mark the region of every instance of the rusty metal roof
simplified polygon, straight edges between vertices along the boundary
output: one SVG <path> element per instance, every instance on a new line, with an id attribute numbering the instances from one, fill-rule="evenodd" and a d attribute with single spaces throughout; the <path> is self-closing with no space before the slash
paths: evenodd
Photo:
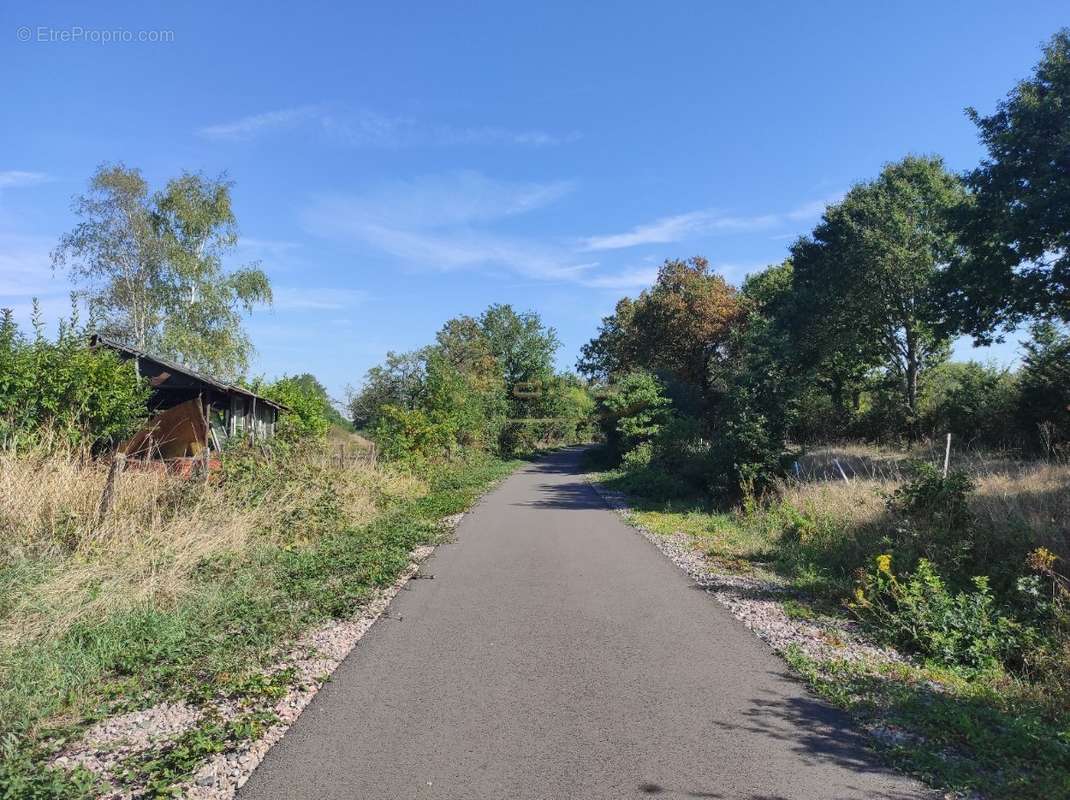
<path id="1" fill-rule="evenodd" d="M 203 374 L 182 365 L 172 360 L 145 352 L 100 334 L 93 334 L 91 338 L 91 347 L 102 346 L 130 355 L 137 358 L 154 362 L 169 370 L 180 373 L 225 393 L 235 393 L 254 398 L 278 409 L 289 411 L 288 407 L 278 402 L 265 397 L 239 385 L 229 383 Z"/>

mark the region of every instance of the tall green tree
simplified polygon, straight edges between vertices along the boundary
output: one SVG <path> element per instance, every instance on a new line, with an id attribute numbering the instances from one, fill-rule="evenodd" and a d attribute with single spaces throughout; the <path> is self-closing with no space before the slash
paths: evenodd
<path id="1" fill-rule="evenodd" d="M 545 399 L 545 392 L 554 376 L 554 358 L 561 343 L 554 329 L 544 324 L 538 314 L 530 311 L 517 313 L 510 305 L 495 304 L 487 308 L 477 320 L 491 352 L 498 364 L 510 397 L 511 417 L 537 416 L 543 413 L 542 405 Z"/>
<path id="2" fill-rule="evenodd" d="M 632 323 L 637 302 L 628 297 L 623 297 L 615 306 L 614 313 L 602 319 L 598 332 L 594 338 L 582 346 L 580 356 L 577 363 L 577 371 L 593 379 L 608 383 L 636 368 L 638 357 Z"/>
<path id="3" fill-rule="evenodd" d="M 74 199 L 73 210 L 80 220 L 73 230 L 63 236 L 53 254 L 53 266 L 65 268 L 80 294 L 87 299 L 103 331 L 141 349 L 147 349 L 156 337 L 166 310 L 162 301 L 164 277 L 164 247 L 157 230 L 152 196 L 140 171 L 120 164 L 102 165 L 90 179 L 88 192 Z"/>
<path id="4" fill-rule="evenodd" d="M 359 428 L 371 427 L 376 423 L 381 409 L 386 405 L 411 410 L 418 406 L 426 393 L 427 369 L 430 348 L 423 348 L 419 350 L 403 353 L 388 352 L 384 362 L 369 369 L 359 390 L 350 393 L 348 408 L 352 422 Z"/>
<path id="5" fill-rule="evenodd" d="M 971 108 L 966 112 L 975 124 L 989 155 L 966 179 L 976 198 L 976 205 L 963 219 L 963 236 L 969 255 L 959 261 L 946 282 L 949 305 L 960 328 L 982 342 L 991 341 L 998 331 L 1011 329 L 1026 318 L 1053 318 L 1070 321 L 1070 29 L 1062 29 L 1047 44 L 1031 78 L 1021 81 L 988 117 Z"/>
<path id="6" fill-rule="evenodd" d="M 106 333 L 139 348 L 177 359 L 190 367 L 226 377 L 234 377 L 246 371 L 253 346 L 242 328 L 243 315 L 271 300 L 270 284 L 265 274 L 253 264 L 227 271 L 222 263 L 237 243 L 238 233 L 231 203 L 232 182 L 186 173 L 170 181 L 161 191 L 152 192 L 139 170 L 120 164 L 101 166 L 90 180 L 88 193 L 74 198 L 74 213 L 81 219 L 72 231 L 63 236 L 53 254 L 53 267 L 65 269 Z"/>
<path id="7" fill-rule="evenodd" d="M 939 276 L 959 251 L 953 219 L 969 201 L 962 183 L 945 169 L 941 158 L 911 156 L 886 166 L 876 181 L 856 185 L 839 204 L 829 207 L 811 236 L 801 239 L 792 247 L 793 283 L 797 306 L 809 310 L 804 332 L 823 364 L 856 369 L 866 365 L 883 368 L 898 388 L 901 405 L 908 424 L 916 417 L 919 381 L 924 370 L 948 357 L 949 335 L 943 327 L 943 308 L 938 287 Z"/>
<path id="8" fill-rule="evenodd" d="M 224 178 L 209 179 L 202 175 L 186 173 L 170 182 L 156 198 L 155 216 L 158 234 L 163 244 L 166 268 L 163 299 L 167 313 L 160 331 L 160 349 L 187 364 L 212 373 L 231 376 L 243 373 L 247 369 L 253 346 L 242 326 L 242 317 L 261 304 L 270 303 L 272 298 L 270 283 L 265 273 L 253 264 L 227 271 L 222 260 L 238 243 L 238 230 L 231 202 L 232 183 Z"/>

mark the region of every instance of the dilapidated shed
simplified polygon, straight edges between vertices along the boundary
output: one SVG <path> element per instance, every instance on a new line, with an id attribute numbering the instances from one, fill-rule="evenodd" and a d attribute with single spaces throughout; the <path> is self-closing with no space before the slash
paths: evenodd
<path id="1" fill-rule="evenodd" d="M 231 438 L 243 439 L 255 442 L 272 437 L 275 432 L 279 414 L 285 407 L 246 388 L 204 375 L 163 357 L 150 354 L 99 334 L 92 337 L 92 347 L 104 347 L 114 351 L 123 359 L 133 361 L 138 375 L 146 379 L 151 389 L 149 408 L 154 417 L 141 433 L 142 441 L 153 441 L 152 431 L 175 430 L 168 438 L 173 451 L 183 444 L 186 452 L 173 455 L 198 455 L 205 446 L 210 450 L 219 450 Z M 155 446 L 160 448 L 162 437 L 157 436 Z M 188 419 L 188 423 L 177 423 L 181 419 Z M 192 439 L 186 443 L 187 432 Z"/>

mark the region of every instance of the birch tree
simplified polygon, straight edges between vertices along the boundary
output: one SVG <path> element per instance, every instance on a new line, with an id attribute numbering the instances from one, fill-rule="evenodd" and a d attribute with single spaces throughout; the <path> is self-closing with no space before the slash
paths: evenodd
<path id="1" fill-rule="evenodd" d="M 174 358 L 192 368 L 231 379 L 246 371 L 253 348 L 242 326 L 243 316 L 271 299 L 270 282 L 255 263 L 228 270 L 224 262 L 239 240 L 231 201 L 231 182 L 188 172 L 172 180 L 160 191 L 152 193 L 140 170 L 117 164 L 101 166 L 90 180 L 88 191 L 74 199 L 73 209 L 80 222 L 62 238 L 53 254 L 53 268 L 65 270 L 90 308 L 100 331 L 139 349 Z"/>

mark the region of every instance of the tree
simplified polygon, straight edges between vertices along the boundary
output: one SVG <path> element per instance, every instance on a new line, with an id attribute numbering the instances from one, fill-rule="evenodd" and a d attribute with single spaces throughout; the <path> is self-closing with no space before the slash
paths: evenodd
<path id="1" fill-rule="evenodd" d="M 1019 391 L 1017 377 L 1008 370 L 972 361 L 964 362 L 948 362 L 930 371 L 919 399 L 919 412 L 925 434 L 935 439 L 947 433 L 952 433 L 958 441 L 968 446 L 979 444 L 994 447 L 1008 447 L 1019 443 L 1018 431 L 1012 423 L 1016 416 Z"/>
<path id="2" fill-rule="evenodd" d="M 963 238 L 969 252 L 949 274 L 947 284 L 949 307 L 959 327 L 982 343 L 992 340 L 997 329 L 1010 330 L 1027 317 L 1070 320 L 1070 29 L 1062 29 L 1047 44 L 1031 78 L 1020 82 L 988 117 L 969 107 L 967 113 L 976 126 L 989 155 L 966 179 L 976 198 L 976 207 L 963 217 Z"/>
<path id="3" fill-rule="evenodd" d="M 582 346 L 577 368 L 579 372 L 593 379 L 609 382 L 634 369 L 638 362 L 636 343 L 632 334 L 632 325 L 636 304 L 631 298 L 625 297 L 617 302 L 613 315 L 602 318 L 597 336 Z"/>
<path id="4" fill-rule="evenodd" d="M 265 273 L 252 265 L 226 272 L 222 264 L 223 256 L 237 244 L 238 234 L 230 197 L 232 183 L 222 178 L 210 180 L 201 175 L 187 173 L 169 182 L 156 201 L 157 230 L 163 243 L 167 269 L 163 301 L 167 312 L 160 335 L 160 346 L 163 351 L 194 368 L 221 375 L 237 375 L 246 371 L 253 346 L 241 326 L 243 312 L 249 314 L 256 305 L 270 302 L 272 298 L 270 283 Z"/>
<path id="5" fill-rule="evenodd" d="M 708 260 L 697 256 L 687 260 L 668 260 L 660 267 L 655 285 L 640 295 L 631 323 L 631 328 L 636 341 L 636 354 L 642 366 L 684 381 L 705 391 L 708 386 L 710 360 L 723 355 L 731 330 L 741 321 L 741 311 L 735 289 L 711 269 Z"/>
<path id="6" fill-rule="evenodd" d="M 269 382 L 258 379 L 249 383 L 252 390 L 287 407 L 280 416 L 277 435 L 284 440 L 293 441 L 304 439 L 324 439 L 332 425 L 343 421 L 340 414 L 332 405 L 325 387 L 309 372 L 293 376 L 284 375 L 279 379 Z"/>
<path id="7" fill-rule="evenodd" d="M 768 487 L 779 474 L 794 410 L 795 399 L 803 387 L 798 360 L 791 345 L 790 322 L 795 312 L 792 293 L 793 269 L 789 260 L 747 277 L 740 293 L 741 320 L 734 326 L 724 357 L 713 364 L 711 374 L 719 399 L 711 414 L 708 426 L 711 432 L 708 485 L 721 499 L 735 499 L 742 495 L 752 496 Z"/>
<path id="8" fill-rule="evenodd" d="M 642 293 L 635 301 L 624 300 L 619 303 L 614 315 L 603 320 L 598 336 L 584 347 L 578 367 L 585 374 L 607 378 L 640 369 L 653 371 L 665 378 L 683 382 L 705 393 L 709 386 L 710 360 L 723 356 L 730 333 L 743 317 L 735 289 L 711 269 L 707 259 L 697 256 L 687 260 L 666 260 L 660 268 L 655 285 Z"/>
<path id="9" fill-rule="evenodd" d="M 897 385 L 904 414 L 911 429 L 916 416 L 919 380 L 924 370 L 948 357 L 949 337 L 942 325 L 943 309 L 937 289 L 938 277 L 959 251 L 952 219 L 969 200 L 960 181 L 946 170 L 940 158 L 911 156 L 886 166 L 877 180 L 854 186 L 841 203 L 829 207 L 811 237 L 802 238 L 792 247 L 793 288 L 799 308 L 808 310 L 806 329 L 798 334 L 820 364 L 843 370 L 846 376 L 870 366 L 881 366 Z"/>
<path id="10" fill-rule="evenodd" d="M 532 311 L 516 313 L 510 305 L 494 304 L 485 310 L 478 321 L 490 351 L 497 362 L 510 397 L 511 415 L 517 418 L 541 414 L 540 402 L 546 387 L 554 375 L 554 358 L 561 344 L 554 329 L 543 324 L 539 315 Z"/>
<path id="11" fill-rule="evenodd" d="M 374 425 L 382 407 L 391 406 L 411 410 L 418 406 L 426 387 L 427 361 L 430 349 L 423 349 L 406 353 L 388 352 L 383 364 L 371 368 L 367 371 L 361 390 L 350 395 L 348 406 L 352 422 L 359 428 L 366 428 Z"/>
<path id="12" fill-rule="evenodd" d="M 436 348 L 448 364 L 471 379 L 473 385 L 484 391 L 497 390 L 504 391 L 504 381 L 503 366 L 495 356 L 490 339 L 479 321 L 469 316 L 461 316 L 447 321 L 436 335 Z"/>
<path id="13" fill-rule="evenodd" d="M 1025 353 L 1020 374 L 1020 400 L 1019 415 L 1031 440 L 1039 445 L 1037 449 L 1051 454 L 1059 450 L 1065 450 L 1070 442 L 1070 336 L 1051 322 L 1040 322 L 1033 327 L 1031 340 L 1024 343 Z"/>
<path id="14" fill-rule="evenodd" d="M 623 375 L 599 400 L 600 423 L 610 451 L 619 456 L 656 436 L 671 415 L 671 401 L 665 396 L 663 384 L 651 373 L 637 370 Z"/>
<path id="15" fill-rule="evenodd" d="M 89 191 L 75 199 L 74 210 L 80 221 L 71 232 L 63 236 L 53 254 L 53 266 L 66 269 L 100 323 L 101 330 L 138 348 L 177 359 L 189 367 L 225 377 L 235 377 L 246 370 L 253 347 L 241 327 L 242 315 L 272 298 L 267 276 L 253 265 L 226 272 L 221 262 L 237 243 L 237 230 L 230 197 L 232 183 L 222 178 L 212 180 L 198 174 L 185 173 L 169 182 L 161 192 L 151 193 L 139 170 L 119 164 L 101 166 L 90 180 Z"/>
<path id="16" fill-rule="evenodd" d="M 72 282 L 82 288 L 105 333 L 121 338 L 139 349 L 147 349 L 162 320 L 165 311 L 161 302 L 164 266 L 163 244 L 158 235 L 149 189 L 139 170 L 119 165 L 102 165 L 90 180 L 88 193 L 74 199 L 74 212 L 81 220 L 71 232 L 64 235 L 53 255 L 53 267 L 67 267 Z"/>

